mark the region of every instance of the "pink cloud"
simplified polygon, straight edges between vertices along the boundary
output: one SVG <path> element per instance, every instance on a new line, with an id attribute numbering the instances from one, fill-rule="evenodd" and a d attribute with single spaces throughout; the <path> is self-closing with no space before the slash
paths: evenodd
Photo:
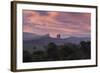
<path id="1" fill-rule="evenodd" d="M 39 12 L 28 10 L 23 10 L 23 14 L 24 18 L 23 20 L 24 24 L 23 22 L 24 27 L 23 31 L 26 32 L 30 32 L 39 34 L 43 35 L 41 34 L 47 34 L 49 33 L 52 37 L 56 37 L 56 34 L 60 33 L 60 34 L 64 35 L 75 36 L 73 35 L 79 36 L 77 35 L 81 36 L 85 36 L 91 34 L 89 33 L 90 31 L 90 19 L 91 15 L 88 13 L 75 13 L 65 12 L 67 13 L 61 12 L 47 12 L 47 15 L 40 15 Z"/>

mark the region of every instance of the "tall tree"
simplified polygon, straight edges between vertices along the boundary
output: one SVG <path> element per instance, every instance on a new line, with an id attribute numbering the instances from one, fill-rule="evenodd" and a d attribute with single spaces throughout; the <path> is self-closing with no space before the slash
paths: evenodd
<path id="1" fill-rule="evenodd" d="M 57 45 L 55 43 L 51 42 L 52 43 L 49 43 L 47 47 L 48 59 L 51 60 L 58 60 L 59 58 L 59 51 Z"/>

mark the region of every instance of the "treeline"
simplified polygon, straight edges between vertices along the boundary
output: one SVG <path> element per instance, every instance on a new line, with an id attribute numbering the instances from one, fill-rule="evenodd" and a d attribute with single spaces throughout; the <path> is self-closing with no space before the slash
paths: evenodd
<path id="1" fill-rule="evenodd" d="M 46 46 L 45 45 L 46 50 L 45 51 L 37 50 L 39 51 L 34 51 L 34 50 L 38 48 L 34 46 L 33 49 L 33 53 L 31 55 L 31 53 L 27 51 L 23 51 L 23 62 L 32 62 L 47 61 L 53 61 L 68 60 L 75 60 L 86 59 L 90 59 L 91 57 L 91 45 L 90 41 L 85 42 L 87 41 L 81 41 L 79 45 L 73 44 L 74 43 L 69 43 L 62 45 L 59 46 L 52 42 L 50 43 Z"/>

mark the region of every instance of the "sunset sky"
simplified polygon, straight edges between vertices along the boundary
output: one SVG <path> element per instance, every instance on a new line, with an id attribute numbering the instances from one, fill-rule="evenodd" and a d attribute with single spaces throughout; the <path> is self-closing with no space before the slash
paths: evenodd
<path id="1" fill-rule="evenodd" d="M 51 37 L 55 38 L 57 34 L 60 34 L 62 39 L 63 38 L 64 38 L 72 36 L 79 37 L 90 37 L 91 27 L 91 14 L 89 13 L 84 13 L 68 12 L 62 12 L 48 11 L 44 11 L 28 10 L 23 10 L 23 32 L 27 32 L 34 33 L 40 35 L 50 34 Z"/>

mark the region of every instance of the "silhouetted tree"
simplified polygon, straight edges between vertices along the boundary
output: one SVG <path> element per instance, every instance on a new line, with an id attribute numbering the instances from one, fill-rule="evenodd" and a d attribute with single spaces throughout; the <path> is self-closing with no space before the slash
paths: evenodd
<path id="1" fill-rule="evenodd" d="M 32 61 L 31 54 L 27 51 L 23 51 L 23 62 L 31 62 Z"/>
<path id="2" fill-rule="evenodd" d="M 54 43 L 52 42 L 48 44 L 47 47 L 48 60 L 59 60 L 59 51 L 57 45 Z"/>
<path id="3" fill-rule="evenodd" d="M 45 61 L 46 59 L 46 53 L 43 51 L 39 51 L 41 50 L 33 52 L 32 56 L 32 60 L 35 61 Z"/>
<path id="4" fill-rule="evenodd" d="M 38 47 L 34 46 L 33 47 L 33 52 L 31 55 L 28 51 L 24 51 L 23 54 L 23 62 L 32 62 L 47 61 L 54 61 L 58 60 L 56 61 L 63 60 L 76 60 L 83 59 L 87 59 L 91 58 L 91 42 L 89 41 L 81 41 L 80 44 L 68 43 L 61 45 L 56 45 L 55 43 L 51 42 L 44 46 L 42 47 L 46 49 L 47 50 L 40 50 L 36 48 Z"/>
<path id="5" fill-rule="evenodd" d="M 60 51 L 61 55 L 61 58 L 65 60 L 71 59 L 75 57 L 71 57 L 73 56 L 71 55 L 75 53 L 75 47 L 71 44 L 66 44 L 62 46 Z"/>
<path id="6" fill-rule="evenodd" d="M 61 58 L 59 59 L 66 60 L 73 60 L 84 59 L 85 58 L 83 54 L 81 48 L 80 50 L 80 46 L 75 44 L 70 43 L 66 43 L 68 44 L 63 45 L 60 50 Z"/>
<path id="7" fill-rule="evenodd" d="M 91 56 L 91 45 L 90 41 L 84 42 L 86 41 L 81 41 L 80 44 L 80 46 L 81 44 L 80 49 L 82 49 L 84 53 L 85 56 L 86 54 L 86 58 L 90 58 Z"/>

